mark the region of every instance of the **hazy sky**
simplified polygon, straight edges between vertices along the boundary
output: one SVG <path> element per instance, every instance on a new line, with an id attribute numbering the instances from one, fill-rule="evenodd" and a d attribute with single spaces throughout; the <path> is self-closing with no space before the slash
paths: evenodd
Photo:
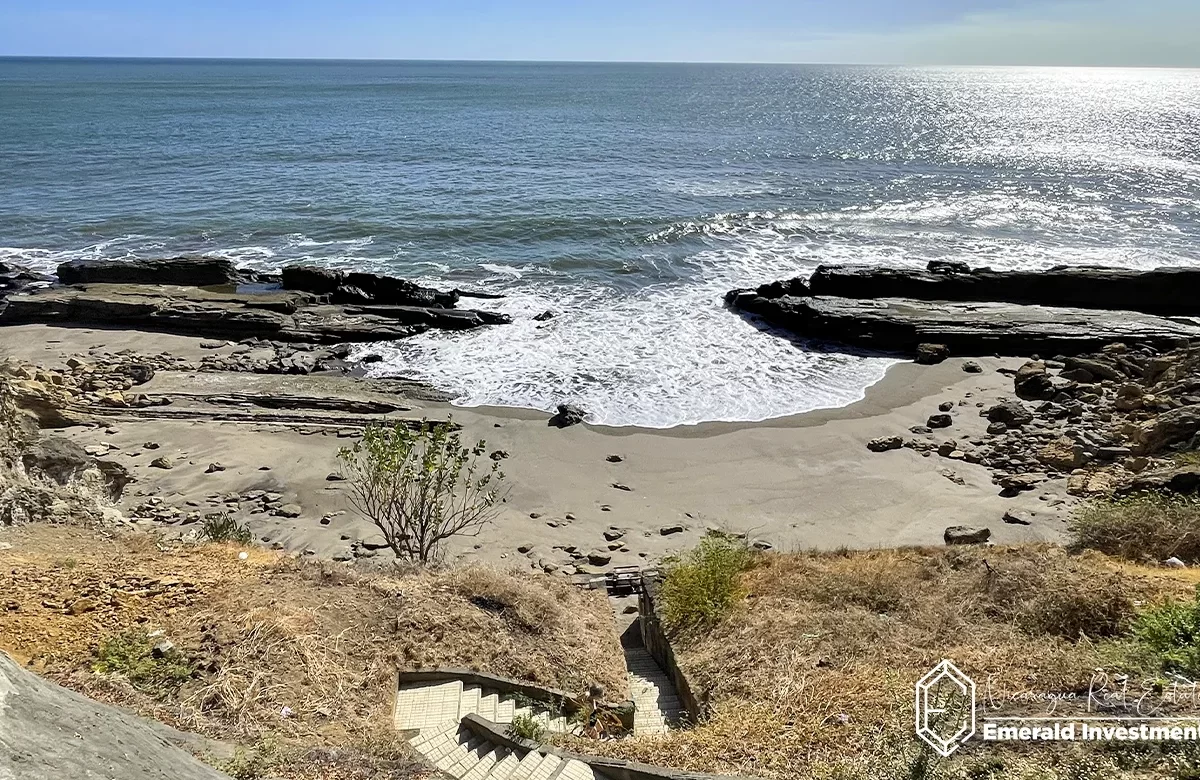
<path id="1" fill-rule="evenodd" d="M 608 0 L 602 3 L 561 0 L 109 0 L 0 0 L 0 55 L 284 57 L 355 58 L 914 63 L 923 64 L 1150 65 L 1200 67 L 1200 0 L 714 0 Z"/>

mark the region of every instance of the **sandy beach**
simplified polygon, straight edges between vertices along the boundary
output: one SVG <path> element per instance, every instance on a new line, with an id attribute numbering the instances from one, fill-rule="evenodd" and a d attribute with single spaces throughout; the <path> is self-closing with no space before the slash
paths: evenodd
<path id="1" fill-rule="evenodd" d="M 578 426 L 561 430 L 547 425 L 548 415 L 528 410 L 454 407 L 448 404 L 380 392 L 378 383 L 357 378 L 162 371 L 139 390 L 172 398 L 172 415 L 204 392 L 385 399 L 406 409 L 392 416 L 457 420 L 467 440 L 486 439 L 488 452 L 505 451 L 502 466 L 511 490 L 496 521 L 476 537 L 453 545 L 450 555 L 500 564 L 585 571 L 595 569 L 578 555 L 598 552 L 611 557 L 609 566 L 650 563 L 695 543 L 709 528 L 727 530 L 779 549 L 888 547 L 940 544 L 946 526 L 987 526 L 995 543 L 1059 539 L 1069 505 L 1064 486 L 1051 482 L 1015 498 L 1002 498 L 986 467 L 903 449 L 875 454 L 865 444 L 875 437 L 907 434 L 947 402 L 953 403 L 953 425 L 928 437 L 935 442 L 981 437 L 987 424 L 977 410 L 1008 393 L 1012 380 L 996 369 L 1017 367 L 1019 360 L 982 359 L 983 373 L 965 373 L 959 359 L 933 366 L 899 363 L 856 404 L 758 423 L 715 423 L 664 430 Z M 133 518 L 148 501 L 159 501 L 185 515 L 227 509 L 265 543 L 301 554 L 342 558 L 378 543 L 377 531 L 349 505 L 346 482 L 327 479 L 339 471 L 338 449 L 351 443 L 357 430 L 334 424 L 123 417 L 119 414 L 104 426 L 70 428 L 62 433 L 86 445 L 108 445 L 109 457 L 127 466 L 136 476 L 120 505 Z M 167 353 L 189 361 L 246 348 L 231 344 L 214 350 L 189 337 L 129 331 L 29 325 L 0 330 L 0 349 L 20 360 L 52 368 L 73 356 L 96 357 L 131 349 L 141 354 Z M 257 491 L 271 493 L 292 518 L 244 497 Z M 1008 524 L 1002 517 L 1015 508 L 1035 519 L 1031 525 Z M 165 526 L 171 532 L 186 532 L 195 526 L 183 521 Z M 149 466 L 160 456 L 172 462 L 170 470 Z M 624 532 L 618 540 L 605 540 L 608 530 Z"/>

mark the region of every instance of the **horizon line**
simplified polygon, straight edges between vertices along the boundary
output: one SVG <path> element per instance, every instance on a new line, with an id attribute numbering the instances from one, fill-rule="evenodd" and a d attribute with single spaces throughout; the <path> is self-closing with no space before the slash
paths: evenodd
<path id="1" fill-rule="evenodd" d="M 1174 65 L 1123 65 L 1010 63 L 972 64 L 938 63 L 917 63 L 886 61 L 864 62 L 776 61 L 696 60 L 579 60 L 533 59 L 407 58 L 341 57 L 281 57 L 154 55 L 72 55 L 8 54 L 0 53 L 0 60 L 71 60 L 102 61 L 106 60 L 223 62 L 401 63 L 494 64 L 623 65 L 721 65 L 776 66 L 865 67 L 960 68 L 1013 68 L 1198 70 L 1200 66 Z"/>

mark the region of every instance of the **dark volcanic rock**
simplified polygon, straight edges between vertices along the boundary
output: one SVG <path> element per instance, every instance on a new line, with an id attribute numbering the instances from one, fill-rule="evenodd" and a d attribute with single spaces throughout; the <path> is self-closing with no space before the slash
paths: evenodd
<path id="1" fill-rule="evenodd" d="M 786 296 L 774 299 L 738 292 L 730 298 L 732 306 L 800 336 L 829 340 L 855 346 L 914 354 L 921 343 L 944 344 L 956 355 L 1056 353 L 1069 354 L 1097 349 L 1112 343 L 1138 343 L 1156 346 L 1173 346 L 1185 340 L 1200 339 L 1200 325 L 1128 311 L 1113 312 L 998 303 L 960 303 L 891 298 L 866 300 L 837 297 L 806 297 Z"/>
<path id="2" fill-rule="evenodd" d="M 41 473 L 62 486 L 77 478 L 94 465 L 95 461 L 81 446 L 69 439 L 58 437 L 50 437 L 39 441 L 26 450 L 21 457 L 26 471 Z"/>
<path id="3" fill-rule="evenodd" d="M 283 288 L 291 290 L 299 290 L 324 295 L 332 293 L 342 285 L 345 273 L 342 271 L 314 266 L 296 265 L 290 265 L 283 269 L 281 275 L 281 281 Z"/>
<path id="4" fill-rule="evenodd" d="M 756 291 L 758 295 L 770 299 L 782 297 L 787 295 L 798 296 L 808 296 L 810 292 L 807 282 L 801 278 L 794 278 L 789 280 L 781 280 L 759 286 Z"/>
<path id="5" fill-rule="evenodd" d="M 347 307 L 346 312 L 390 317 L 398 323 L 406 325 L 423 325 L 439 329 L 462 330 L 493 324 L 509 324 L 513 320 L 507 315 L 477 310 L 466 310 L 412 306 L 383 306 L 377 305 L 369 307 Z"/>
<path id="6" fill-rule="evenodd" d="M 407 306 L 345 306 L 314 304 L 312 294 L 289 291 L 261 293 L 220 292 L 193 287 L 96 284 L 85 288 L 67 287 L 21 293 L 10 297 L 7 309 L 0 313 L 0 324 L 41 323 L 69 323 L 121 327 L 241 340 L 248 338 L 293 342 L 331 343 L 396 340 L 432 328 L 464 329 L 506 322 L 509 318 L 488 312 Z"/>
<path id="7" fill-rule="evenodd" d="M 564 428 L 580 424 L 584 422 L 586 418 L 586 411 L 577 406 L 569 404 L 561 404 L 557 406 L 557 413 L 548 420 L 548 425 L 560 428 Z"/>
<path id="8" fill-rule="evenodd" d="M 945 529 L 944 534 L 944 542 L 948 545 L 983 544 L 990 539 L 991 531 L 986 528 L 963 526 L 953 526 Z"/>
<path id="9" fill-rule="evenodd" d="M 423 287 L 411 281 L 383 275 L 358 272 L 348 272 L 311 266 L 287 266 L 282 271 L 282 283 L 284 288 L 331 296 L 332 302 L 347 304 L 370 304 L 450 308 L 458 302 L 459 296 L 457 291 L 444 291 Z"/>
<path id="10" fill-rule="evenodd" d="M 1113 381 L 1123 381 L 1127 378 L 1125 373 L 1110 363 L 1099 359 L 1080 357 L 1068 357 L 1064 364 L 1067 372 L 1084 372 L 1093 379 L 1099 379 Z M 1085 373 L 1077 373 L 1076 376 L 1085 376 Z M 1081 378 L 1074 381 L 1083 381 Z"/>
<path id="11" fill-rule="evenodd" d="M 926 422 L 927 427 L 934 429 L 949 428 L 953 423 L 953 419 L 951 415 L 946 413 L 938 413 L 930 416 Z"/>
<path id="12" fill-rule="evenodd" d="M 983 301 L 1094 309 L 1126 310 L 1165 315 L 1200 315 L 1200 300 L 1193 292 L 1200 284 L 1200 268 L 1173 267 L 1144 271 L 1116 268 L 1058 266 L 1047 270 L 997 271 L 986 268 L 969 270 L 965 264 L 939 262 L 924 270 L 884 268 L 873 266 L 820 266 L 808 282 L 812 295 L 868 299 L 877 298 L 907 298 L 929 301 Z"/>
<path id="13" fill-rule="evenodd" d="M 903 437 L 898 436 L 890 436 L 886 437 L 879 437 L 868 442 L 867 447 L 871 452 L 883 452 L 900 449 L 904 443 Z"/>
<path id="14" fill-rule="evenodd" d="M 949 356 L 949 351 L 946 345 L 942 344 L 921 343 L 917 345 L 915 362 L 919 364 L 930 365 L 938 364 L 945 361 Z"/>
<path id="15" fill-rule="evenodd" d="M 1183 494 L 1193 494 L 1200 488 L 1200 466 L 1191 465 L 1139 475 L 1118 486 L 1115 492 L 1122 495 L 1150 491 L 1166 491 Z"/>
<path id="16" fill-rule="evenodd" d="M 1035 415 L 1020 401 L 1009 399 L 996 404 L 981 413 L 992 423 L 999 423 L 1009 427 L 1021 427 L 1033 421 Z"/>
<path id="17" fill-rule="evenodd" d="M 1038 361 L 1028 361 L 1017 372 L 1014 379 L 1015 392 L 1021 398 L 1029 400 L 1050 400 L 1056 393 L 1056 388 L 1044 362 Z"/>
<path id="18" fill-rule="evenodd" d="M 7 293 L 19 291 L 34 285 L 41 285 L 53 283 L 54 277 L 41 274 L 11 263 L 0 262 L 0 297 Z"/>
<path id="19" fill-rule="evenodd" d="M 242 279 L 230 260 L 222 258 L 201 257 L 180 257 L 165 259 L 77 260 L 60 265 L 57 270 L 58 280 L 67 285 L 98 284 L 171 285 L 203 287 L 215 287 L 237 285 Z"/>

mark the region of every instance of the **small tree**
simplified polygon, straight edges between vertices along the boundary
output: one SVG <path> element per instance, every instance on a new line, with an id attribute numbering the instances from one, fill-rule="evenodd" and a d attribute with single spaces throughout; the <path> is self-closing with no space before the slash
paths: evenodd
<path id="1" fill-rule="evenodd" d="M 368 426 L 360 442 L 339 452 L 350 487 L 351 502 L 357 510 L 375 524 L 396 556 L 428 564 L 440 558 L 442 543 L 455 536 L 474 536 L 495 517 L 504 477 L 497 460 L 486 464 L 484 440 L 465 448 L 450 419 L 445 423 L 425 423 L 417 429 L 404 423 Z"/>

